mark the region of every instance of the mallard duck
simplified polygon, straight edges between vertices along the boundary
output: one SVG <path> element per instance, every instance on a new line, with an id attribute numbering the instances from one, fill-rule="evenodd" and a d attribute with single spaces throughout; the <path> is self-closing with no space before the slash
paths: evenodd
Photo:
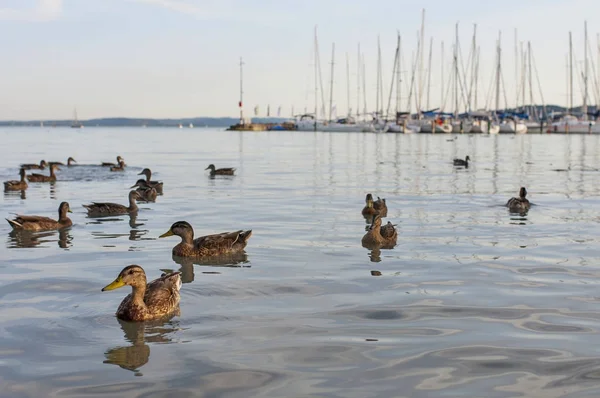
<path id="1" fill-rule="evenodd" d="M 26 181 L 26 174 L 25 169 L 21 168 L 19 173 L 21 178 L 19 179 L 21 180 L 15 180 L 5 181 L 4 183 L 4 187 L 5 191 L 15 191 L 24 190 L 28 188 L 28 185 Z"/>
<path id="2" fill-rule="evenodd" d="M 162 193 L 163 186 L 163 182 L 159 181 L 151 181 L 152 172 L 149 168 L 145 168 L 137 175 L 145 175 L 146 177 L 146 182 L 148 186 L 156 189 L 158 193 Z"/>
<path id="3" fill-rule="evenodd" d="M 67 167 L 69 167 L 73 166 L 72 162 L 77 163 L 75 159 L 71 157 L 69 157 L 67 161 Z M 55 164 L 60 166 L 64 166 L 64 163 L 60 162 L 48 162 L 49 165 L 53 165 Z"/>
<path id="4" fill-rule="evenodd" d="M 378 197 L 378 201 L 374 201 L 372 194 L 368 193 L 365 200 L 366 204 L 362 211 L 363 216 L 368 217 L 372 216 L 376 214 L 380 215 L 382 217 L 387 217 L 387 209 L 386 200 Z"/>
<path id="5" fill-rule="evenodd" d="M 252 230 L 243 231 L 227 232 L 200 237 L 194 240 L 194 232 L 192 226 L 187 222 L 183 221 L 179 221 L 174 223 L 168 231 L 160 236 L 160 238 L 176 235 L 181 237 L 182 241 L 173 248 L 172 253 L 174 256 L 187 257 L 198 257 L 213 256 L 232 253 L 242 251 L 246 246 L 248 241 L 252 234 Z"/>
<path id="6" fill-rule="evenodd" d="M 140 194 L 133 190 L 130 191 L 128 196 L 129 200 L 129 206 L 125 206 L 120 204 L 114 203 L 102 203 L 94 202 L 88 205 L 83 205 L 83 207 L 87 209 L 89 216 L 95 216 L 97 217 L 113 215 L 121 215 L 136 212 L 138 209 L 136 202 L 136 200 L 140 199 Z"/>
<path id="7" fill-rule="evenodd" d="M 382 221 L 380 215 L 375 215 L 371 226 L 365 235 L 363 236 L 362 241 L 363 246 L 384 245 L 395 245 L 397 240 L 398 233 L 395 227 L 390 221 L 384 226 L 381 225 Z"/>
<path id="8" fill-rule="evenodd" d="M 12 220 L 7 219 L 8 222 L 14 230 L 41 231 L 60 229 L 71 226 L 72 222 L 67 214 L 72 212 L 67 202 L 62 202 L 58 208 L 59 216 L 58 221 L 47 217 L 39 216 L 32 216 L 18 215 Z"/>
<path id="9" fill-rule="evenodd" d="M 110 291 L 128 285 L 132 287 L 132 292 L 124 298 L 117 310 L 116 314 L 117 318 L 128 321 L 146 321 L 164 317 L 170 314 L 178 309 L 180 300 L 180 293 L 181 283 L 180 272 L 175 272 L 168 274 L 164 274 L 159 278 L 147 284 L 146 275 L 142 267 L 135 265 L 131 265 L 124 268 L 113 282 L 103 288 L 102 291 Z"/>
<path id="10" fill-rule="evenodd" d="M 157 190 L 149 185 L 148 185 L 147 181 L 143 179 L 139 179 L 136 184 L 130 187 L 130 189 L 137 187 L 136 191 L 140 196 L 142 200 L 146 201 L 150 201 L 152 202 L 156 200 L 157 196 Z"/>
<path id="11" fill-rule="evenodd" d="M 521 212 L 529 210 L 530 206 L 530 203 L 528 199 L 526 199 L 527 192 L 525 187 L 521 187 L 519 193 L 519 198 L 514 197 L 509 200 L 506 205 L 511 211 L 516 212 Z"/>
<path id="12" fill-rule="evenodd" d="M 110 171 L 113 172 L 117 172 L 126 170 L 125 169 L 125 163 L 122 159 L 117 166 L 114 166 L 110 167 Z"/>
<path id="13" fill-rule="evenodd" d="M 209 170 L 210 168 L 210 174 L 211 176 L 220 175 L 234 175 L 236 168 L 224 168 L 216 169 L 214 165 L 215 164 L 211 164 L 204 170 Z"/>
<path id="14" fill-rule="evenodd" d="M 453 160 L 453 164 L 456 166 L 461 166 L 468 167 L 469 165 L 470 157 L 467 155 L 465 159 L 466 160 L 459 159 L 455 159 Z"/>
<path id="15" fill-rule="evenodd" d="M 45 167 L 49 165 L 47 163 L 45 160 L 41 160 L 39 164 L 21 164 L 20 167 L 26 170 L 30 170 L 34 169 L 41 170 L 45 169 Z"/>
<path id="16" fill-rule="evenodd" d="M 121 162 L 125 160 L 120 156 L 118 156 L 116 157 L 117 161 L 116 163 L 108 162 L 103 162 L 102 161 L 101 166 L 106 167 L 113 167 L 118 166 Z"/>
<path id="17" fill-rule="evenodd" d="M 59 165 L 51 165 L 49 168 L 50 172 L 49 176 L 34 173 L 27 176 L 27 179 L 31 182 L 52 182 L 56 181 L 56 178 L 55 171 L 60 170 L 58 166 Z"/>

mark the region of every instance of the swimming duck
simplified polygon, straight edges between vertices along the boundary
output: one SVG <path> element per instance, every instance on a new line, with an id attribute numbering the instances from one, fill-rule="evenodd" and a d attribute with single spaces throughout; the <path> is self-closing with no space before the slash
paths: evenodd
<path id="1" fill-rule="evenodd" d="M 513 212 L 521 212 L 529 210 L 530 206 L 530 202 L 526 198 L 527 192 L 525 187 L 521 187 L 519 193 L 519 198 L 514 197 L 509 200 L 505 205 Z"/>
<path id="2" fill-rule="evenodd" d="M 130 187 L 130 189 L 137 187 L 139 188 L 136 191 L 140 196 L 142 200 L 146 201 L 150 201 L 152 202 L 156 200 L 157 196 L 157 190 L 149 185 L 148 185 L 147 181 L 143 179 L 139 179 L 136 184 Z"/>
<path id="3" fill-rule="evenodd" d="M 453 160 L 453 164 L 456 166 L 463 166 L 468 168 L 470 159 L 471 158 L 467 155 L 465 159 L 466 160 L 459 159 L 455 159 Z"/>
<path id="4" fill-rule="evenodd" d="M 13 191 L 24 190 L 28 188 L 28 185 L 26 181 L 26 174 L 25 169 L 21 168 L 19 173 L 21 178 L 19 179 L 21 180 L 15 180 L 5 181 L 4 183 L 4 187 L 5 191 Z"/>
<path id="5" fill-rule="evenodd" d="M 378 201 L 374 201 L 372 194 L 368 193 L 365 200 L 366 204 L 362 211 L 362 215 L 366 217 L 371 216 L 378 214 L 382 217 L 387 217 L 387 209 L 386 200 L 378 197 Z"/>
<path id="6" fill-rule="evenodd" d="M 128 196 L 129 200 L 129 206 L 125 206 L 120 204 L 114 203 L 102 203 L 94 202 L 88 205 L 83 205 L 83 207 L 87 209 L 89 216 L 98 217 L 113 215 L 121 215 L 136 212 L 138 209 L 136 202 L 136 200 L 140 199 L 140 194 L 133 190 L 130 191 Z"/>
<path id="7" fill-rule="evenodd" d="M 113 172 L 124 171 L 125 169 L 125 163 L 122 159 L 117 166 L 114 166 L 110 167 L 110 171 Z"/>
<path id="8" fill-rule="evenodd" d="M 210 174 L 211 176 L 220 175 L 234 175 L 236 168 L 224 168 L 216 169 L 214 165 L 215 164 L 211 164 L 204 170 L 209 170 L 210 168 Z"/>
<path id="9" fill-rule="evenodd" d="M 157 193 L 161 193 L 162 195 L 163 186 L 163 182 L 159 181 L 151 181 L 152 172 L 149 168 L 145 168 L 137 175 L 145 175 L 146 177 L 146 182 L 148 186 L 156 189 Z"/>
<path id="10" fill-rule="evenodd" d="M 162 238 L 175 235 L 181 236 L 181 242 L 173 248 L 172 253 L 174 256 L 187 257 L 197 257 L 214 256 L 224 254 L 228 254 L 241 251 L 246 247 L 248 241 L 252 234 L 252 230 L 243 231 L 227 232 L 199 237 L 194 240 L 194 232 L 192 227 L 187 221 L 179 221 L 174 223 L 168 231 L 158 237 Z"/>
<path id="11" fill-rule="evenodd" d="M 45 169 L 46 165 L 47 167 L 48 165 L 45 160 L 41 160 L 39 164 L 21 164 L 20 167 L 26 170 L 30 170 L 34 169 L 41 170 Z"/>
<path id="12" fill-rule="evenodd" d="M 128 285 L 132 287 L 132 292 L 123 299 L 117 310 L 116 314 L 117 318 L 127 321 L 146 321 L 164 317 L 172 313 L 178 309 L 180 300 L 180 293 L 181 283 L 180 272 L 175 272 L 168 274 L 164 274 L 159 278 L 147 284 L 146 275 L 142 267 L 135 265 L 129 265 L 123 269 L 115 280 L 111 283 L 103 288 L 102 291 L 110 291 Z"/>
<path id="13" fill-rule="evenodd" d="M 371 226 L 365 235 L 363 236 L 362 241 L 363 246 L 384 245 L 395 245 L 397 240 L 398 233 L 395 227 L 390 221 L 384 226 L 381 225 L 381 216 L 375 215 Z"/>
<path id="14" fill-rule="evenodd" d="M 107 162 L 103 162 L 102 161 L 101 166 L 106 167 L 113 167 L 117 166 L 122 162 L 120 161 L 124 161 L 124 160 L 121 156 L 117 156 L 116 159 L 117 159 L 117 163 Z"/>
<path id="15" fill-rule="evenodd" d="M 14 230 L 41 231 L 60 229 L 71 226 L 72 222 L 67 214 L 72 212 L 67 202 L 62 202 L 58 207 L 59 216 L 58 221 L 47 217 L 39 216 L 34 216 L 18 215 L 12 220 L 7 219 L 8 222 Z"/>
<path id="16" fill-rule="evenodd" d="M 71 157 L 69 157 L 67 161 L 67 166 L 69 167 L 73 166 L 72 162 L 77 163 L 75 159 Z M 49 165 L 53 165 L 55 164 L 60 166 L 64 166 L 64 163 L 60 162 L 48 162 Z"/>
<path id="17" fill-rule="evenodd" d="M 27 176 L 27 179 L 31 182 L 52 182 L 56 181 L 56 177 L 55 172 L 56 170 L 60 170 L 57 165 L 51 165 L 49 168 L 50 172 L 49 176 L 34 173 Z"/>

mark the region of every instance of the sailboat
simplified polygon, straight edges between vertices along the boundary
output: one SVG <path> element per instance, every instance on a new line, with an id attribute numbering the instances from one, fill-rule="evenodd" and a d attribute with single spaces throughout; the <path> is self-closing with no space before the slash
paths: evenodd
<path id="1" fill-rule="evenodd" d="M 74 117 L 73 121 L 71 125 L 71 128 L 83 128 L 83 124 L 78 121 L 77 112 L 76 107 L 74 110 Z"/>

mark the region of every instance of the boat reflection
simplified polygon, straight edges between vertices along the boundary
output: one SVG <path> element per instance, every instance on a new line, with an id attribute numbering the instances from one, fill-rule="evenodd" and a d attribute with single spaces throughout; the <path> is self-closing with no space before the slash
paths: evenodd
<path id="1" fill-rule="evenodd" d="M 59 247 L 65 249 L 71 247 L 73 238 L 70 232 L 70 228 L 64 228 L 60 230 L 45 231 L 37 232 L 21 230 L 13 230 L 9 232 L 8 248 L 33 248 L 39 246 L 44 243 L 53 242 L 57 242 Z M 58 234 L 58 240 L 53 238 Z"/>
<path id="2" fill-rule="evenodd" d="M 125 340 L 132 344 L 127 346 L 118 346 L 107 350 L 104 354 L 106 358 L 102 363 L 117 365 L 122 368 L 136 373 L 136 376 L 141 376 L 139 369 L 149 361 L 150 353 L 150 346 L 146 343 L 168 343 L 173 340 L 169 335 L 180 328 L 178 321 L 172 321 L 172 317 L 181 315 L 178 307 L 176 312 L 167 318 L 159 320 L 146 322 L 130 322 L 119 320 L 118 321 L 124 333 Z"/>

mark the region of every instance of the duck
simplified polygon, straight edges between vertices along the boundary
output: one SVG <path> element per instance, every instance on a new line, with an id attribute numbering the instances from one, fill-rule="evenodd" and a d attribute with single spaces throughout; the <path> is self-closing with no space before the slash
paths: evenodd
<path id="1" fill-rule="evenodd" d="M 12 220 L 6 219 L 14 230 L 39 231 L 44 231 L 60 229 L 72 226 L 72 222 L 66 213 L 71 213 L 70 207 L 68 202 L 61 202 L 58 209 L 59 217 L 57 221 L 51 218 L 40 216 L 34 216 L 18 215 Z"/>
<path id="2" fill-rule="evenodd" d="M 167 316 L 178 310 L 180 301 L 180 289 L 182 285 L 180 272 L 174 272 L 162 275 L 158 278 L 147 284 L 146 274 L 143 268 L 138 265 L 129 265 L 122 270 L 114 281 L 102 289 L 103 292 L 114 290 L 127 285 L 132 287 L 132 292 L 125 297 L 120 304 L 115 314 L 117 318 L 125 321 L 142 322 L 162 318 Z"/>
<path id="3" fill-rule="evenodd" d="M 24 190 L 28 188 L 28 185 L 26 181 L 26 174 L 25 169 L 21 168 L 19 173 L 20 175 L 20 180 L 15 180 L 5 181 L 4 183 L 4 187 L 5 191 L 15 191 Z"/>
<path id="4" fill-rule="evenodd" d="M 163 186 L 163 182 L 159 181 L 151 181 L 152 172 L 149 168 L 145 168 L 137 175 L 145 175 L 146 177 L 146 182 L 148 186 L 156 189 L 157 193 L 162 193 Z"/>
<path id="5" fill-rule="evenodd" d="M 377 197 L 378 201 L 374 201 L 371 193 L 368 193 L 365 200 L 366 204 L 362 211 L 362 215 L 365 217 L 372 216 L 376 214 L 380 215 L 382 217 L 387 217 L 387 209 L 386 200 L 379 197 Z"/>
<path id="6" fill-rule="evenodd" d="M 455 159 L 453 160 L 453 164 L 456 166 L 463 166 L 468 168 L 470 159 L 471 158 L 467 155 L 465 159 L 466 160 L 459 159 Z"/>
<path id="7" fill-rule="evenodd" d="M 39 164 L 22 164 L 21 163 L 20 168 L 27 170 L 33 170 L 31 169 L 41 170 L 45 169 L 48 165 L 46 161 L 45 160 L 41 160 Z"/>
<path id="8" fill-rule="evenodd" d="M 117 166 L 114 166 L 110 167 L 110 171 L 113 172 L 124 171 L 125 169 L 125 164 L 124 160 L 121 160 Z"/>
<path id="9" fill-rule="evenodd" d="M 181 242 L 172 249 L 172 255 L 180 257 L 198 257 L 215 256 L 223 254 L 229 254 L 242 251 L 246 246 L 248 241 L 252 234 L 252 230 L 229 232 L 204 236 L 194 239 L 194 232 L 192 227 L 187 221 L 177 221 L 172 225 L 168 231 L 158 237 L 161 238 L 177 235 L 181 238 Z"/>
<path id="10" fill-rule="evenodd" d="M 224 168 L 216 169 L 214 165 L 215 164 L 211 164 L 204 170 L 209 170 L 210 168 L 210 174 L 211 176 L 220 175 L 234 175 L 236 168 Z"/>
<path id="11" fill-rule="evenodd" d="M 530 203 L 528 199 L 526 199 L 527 191 L 525 187 L 521 187 L 519 193 L 519 197 L 514 197 L 508 200 L 506 205 L 511 211 L 516 212 L 523 212 L 529 210 L 530 206 Z"/>
<path id="12" fill-rule="evenodd" d="M 113 167 L 118 166 L 121 162 L 125 160 L 120 156 L 118 156 L 116 157 L 117 161 L 116 163 L 108 162 L 102 162 L 101 165 L 103 167 Z"/>
<path id="13" fill-rule="evenodd" d="M 113 215 L 122 215 L 135 212 L 139 209 L 135 201 L 141 198 L 140 194 L 137 191 L 133 190 L 130 191 L 128 196 L 129 202 L 129 206 L 127 206 L 115 203 L 104 203 L 94 202 L 88 205 L 84 205 L 82 206 L 88 210 L 88 216 L 99 217 Z"/>
<path id="14" fill-rule="evenodd" d="M 395 245 L 397 240 L 398 233 L 395 227 L 390 221 L 384 226 L 380 225 L 382 224 L 381 216 L 375 215 L 373 218 L 372 225 L 362 239 L 362 246 Z"/>
<path id="15" fill-rule="evenodd" d="M 154 202 L 157 197 L 157 190 L 149 185 L 147 181 L 143 179 L 139 179 L 134 185 L 129 188 L 131 189 L 137 187 L 139 188 L 136 191 L 140 196 L 142 200 Z"/>
<path id="16" fill-rule="evenodd" d="M 34 173 L 27 176 L 27 179 L 31 182 L 52 182 L 56 181 L 56 178 L 55 171 L 60 170 L 57 164 L 53 165 L 52 164 L 49 168 L 50 172 L 49 176 Z"/>
<path id="17" fill-rule="evenodd" d="M 67 161 L 67 167 L 70 167 L 75 166 L 71 163 L 77 163 L 77 162 L 74 158 L 70 157 L 69 157 Z M 64 163 L 60 162 L 48 162 L 48 166 L 49 164 L 50 166 L 55 164 L 60 166 L 64 166 Z"/>

